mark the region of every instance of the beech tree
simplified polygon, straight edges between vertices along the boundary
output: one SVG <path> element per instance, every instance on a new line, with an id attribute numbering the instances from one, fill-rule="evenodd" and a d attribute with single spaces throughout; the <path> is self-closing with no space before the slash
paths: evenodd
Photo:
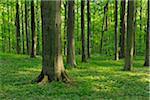
<path id="1" fill-rule="evenodd" d="M 35 21 L 34 8 L 34 0 L 32 0 L 31 3 L 31 24 L 32 38 L 32 42 L 31 53 L 31 57 L 35 57 L 36 55 L 36 39 L 35 26 Z"/>
<path id="2" fill-rule="evenodd" d="M 21 49 L 20 40 L 20 23 L 19 10 L 19 5 L 18 0 L 16 0 L 16 44 L 17 42 L 16 46 L 16 50 L 17 54 L 20 54 Z"/>
<path id="3" fill-rule="evenodd" d="M 74 43 L 75 45 L 74 40 L 74 23 L 75 19 L 74 10 L 74 0 L 70 0 L 72 1 L 68 0 L 68 18 L 67 33 L 67 64 L 72 66 L 76 66 L 75 55 L 75 50 Z"/>
<path id="4" fill-rule="evenodd" d="M 27 4 L 28 4 L 27 0 L 25 0 L 25 25 L 26 39 L 26 48 L 28 56 L 30 52 L 29 49 L 30 51 L 29 44 L 29 36 L 28 23 L 28 13 Z"/>
<path id="5" fill-rule="evenodd" d="M 133 59 L 133 51 L 134 49 L 133 50 L 134 46 L 134 42 L 133 44 L 134 40 L 133 42 L 134 34 L 134 20 L 135 12 L 134 14 L 135 7 L 134 9 L 135 5 L 135 1 L 133 0 L 129 1 L 128 0 L 128 4 L 127 17 L 127 30 L 126 45 L 126 50 L 125 61 L 124 70 L 129 71 L 131 70 Z"/>
<path id="6" fill-rule="evenodd" d="M 115 58 L 113 59 L 118 60 L 119 59 L 118 56 L 118 48 L 117 41 L 118 27 L 118 0 L 115 0 L 115 27 L 114 40 L 114 44 Z"/>
<path id="7" fill-rule="evenodd" d="M 52 1 L 48 1 L 42 0 L 41 3 L 42 28 L 42 59 L 43 57 L 42 64 L 42 69 L 41 74 L 37 77 L 38 78 L 34 81 L 44 83 L 50 81 L 68 81 L 69 79 L 67 75 L 64 67 L 63 60 L 61 52 L 61 24 L 60 9 L 61 7 L 60 2 L 61 4 L 60 0 Z"/>
<path id="8" fill-rule="evenodd" d="M 21 23 L 22 21 L 22 53 L 25 54 L 25 48 L 24 35 L 24 17 L 23 6 L 23 2 L 21 5 L 22 16 L 21 20 L 22 19 Z"/>
<path id="9" fill-rule="evenodd" d="M 124 58 L 125 54 L 125 17 L 126 19 L 125 15 L 126 1 L 127 0 L 121 0 L 121 4 L 120 17 L 120 47 L 119 58 Z"/>
<path id="10" fill-rule="evenodd" d="M 87 32 L 88 30 L 87 35 L 87 55 L 89 59 L 90 57 L 90 20 L 91 22 L 90 17 L 90 0 L 87 0 Z"/>
<path id="11" fill-rule="evenodd" d="M 82 47 L 82 62 L 86 62 L 86 58 L 85 49 L 85 34 L 84 27 L 85 29 L 84 24 L 84 13 L 85 1 L 83 0 L 81 2 L 81 33 Z"/>
<path id="12" fill-rule="evenodd" d="M 145 52 L 146 50 L 145 55 L 145 59 L 144 66 L 149 66 L 150 68 L 150 1 L 148 0 L 147 3 L 148 1 L 147 12 L 147 26 L 146 39 L 146 49 Z"/>

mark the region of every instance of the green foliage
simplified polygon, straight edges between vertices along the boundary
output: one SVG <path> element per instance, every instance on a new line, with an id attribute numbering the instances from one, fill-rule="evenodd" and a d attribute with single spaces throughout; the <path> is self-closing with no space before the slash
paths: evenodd
<path id="1" fill-rule="evenodd" d="M 78 55 L 77 60 L 78 64 L 77 68 L 72 68 L 67 69 L 67 71 L 72 79 L 72 83 L 53 82 L 45 85 L 31 84 L 31 80 L 38 76 L 41 70 L 41 57 L 33 58 L 23 55 L 6 54 L 0 53 L 0 96 L 1 100 L 8 100 L 12 99 L 19 100 L 23 99 L 26 100 L 39 100 L 43 99 L 64 100 L 68 99 L 71 100 L 88 99 L 93 100 L 105 99 L 122 100 L 148 100 L 149 96 L 149 77 L 150 77 L 149 73 L 150 69 L 146 68 L 144 68 L 143 63 L 143 57 L 139 56 L 135 58 L 134 66 L 131 72 L 124 72 L 122 71 L 123 65 L 123 60 L 115 61 L 111 59 L 114 57 L 98 56 L 92 56 L 92 57 L 88 63 L 81 63 Z"/>

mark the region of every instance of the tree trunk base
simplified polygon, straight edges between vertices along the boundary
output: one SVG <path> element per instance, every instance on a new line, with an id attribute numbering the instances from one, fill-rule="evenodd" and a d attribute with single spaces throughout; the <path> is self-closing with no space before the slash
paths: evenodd
<path id="1" fill-rule="evenodd" d="M 150 62 L 145 62 L 144 65 L 146 67 L 150 67 Z"/>
<path id="2" fill-rule="evenodd" d="M 33 79 L 32 83 L 38 83 L 39 85 L 49 83 L 47 82 L 57 81 L 70 82 L 71 82 L 70 78 L 69 77 L 66 72 L 66 71 L 61 72 L 61 76 L 57 76 L 54 78 L 50 78 L 52 77 L 48 75 L 44 75 L 43 70 L 38 77 L 34 80 Z"/>

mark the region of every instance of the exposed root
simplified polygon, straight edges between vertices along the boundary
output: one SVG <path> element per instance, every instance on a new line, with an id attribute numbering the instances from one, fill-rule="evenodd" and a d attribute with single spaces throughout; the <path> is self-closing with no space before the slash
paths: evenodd
<path id="1" fill-rule="evenodd" d="M 37 83 L 40 85 L 45 84 L 49 82 L 48 77 L 47 75 L 44 75 L 44 78 L 40 81 L 42 82 Z"/>
<path id="2" fill-rule="evenodd" d="M 44 77 L 43 71 L 42 70 L 40 74 L 36 79 L 32 80 L 32 83 L 36 83 L 41 82 Z"/>
<path id="3" fill-rule="evenodd" d="M 69 77 L 66 72 L 67 71 L 63 71 L 62 74 L 62 80 L 65 82 L 69 82 L 70 84 L 71 81 Z"/>

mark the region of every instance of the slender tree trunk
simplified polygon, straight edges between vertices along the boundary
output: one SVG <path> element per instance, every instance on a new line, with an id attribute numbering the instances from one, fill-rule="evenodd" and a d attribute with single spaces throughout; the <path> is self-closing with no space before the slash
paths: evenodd
<path id="1" fill-rule="evenodd" d="M 67 33 L 67 64 L 68 64 L 72 66 L 76 66 L 75 55 L 75 49 L 74 44 L 75 46 L 74 39 L 74 22 L 75 18 L 74 11 L 74 0 L 70 0 L 72 1 L 68 0 L 68 18 Z"/>
<path id="2" fill-rule="evenodd" d="M 85 38 L 84 25 L 84 11 L 85 1 L 82 0 L 81 3 L 81 32 L 82 46 L 82 62 L 86 62 L 86 58 L 85 49 Z"/>
<path id="3" fill-rule="evenodd" d="M 30 54 L 29 41 L 29 36 L 28 23 L 28 13 L 27 4 L 27 0 L 25 0 L 25 24 L 26 38 L 26 44 L 27 54 L 29 55 Z"/>
<path id="4" fill-rule="evenodd" d="M 102 25 L 102 32 L 100 42 L 100 54 L 104 53 L 103 52 L 103 41 L 105 29 L 105 22 L 106 14 L 106 10 L 107 2 L 106 5 L 104 7 L 104 13 Z"/>
<path id="5" fill-rule="evenodd" d="M 2 18 L 3 23 L 2 28 L 2 52 L 5 52 L 5 35 L 4 37 L 5 33 L 5 20 L 4 16 L 5 18 L 4 13 L 5 3 L 3 3 L 3 7 Z"/>
<path id="6" fill-rule="evenodd" d="M 140 0 L 140 32 L 139 39 L 140 43 L 139 43 L 141 48 L 142 44 L 142 0 Z"/>
<path id="7" fill-rule="evenodd" d="M 135 15 L 134 28 L 134 40 L 133 38 L 134 44 L 134 49 L 133 54 L 135 57 L 136 53 L 136 35 L 135 37 L 137 25 L 135 24 L 137 24 L 136 20 L 137 16 L 137 1 L 135 1 Z"/>
<path id="8" fill-rule="evenodd" d="M 65 10 L 65 14 L 64 25 L 65 23 L 64 28 L 64 55 L 66 55 L 66 50 L 67 52 L 66 45 L 66 39 L 67 27 L 67 4 L 68 6 L 67 0 L 64 5 Z"/>
<path id="9" fill-rule="evenodd" d="M 88 27 L 87 31 L 88 29 L 87 40 L 87 53 L 89 59 L 90 57 L 90 32 L 91 34 L 90 25 L 91 20 L 90 17 L 90 0 L 87 0 L 87 29 Z"/>
<path id="10" fill-rule="evenodd" d="M 133 0 L 129 1 L 128 0 L 128 4 L 127 19 L 127 32 L 126 43 L 127 41 L 126 46 L 127 46 L 126 49 L 125 61 L 124 70 L 129 71 L 131 70 L 133 58 L 133 52 L 134 48 L 133 50 L 134 46 L 132 45 L 134 45 L 133 41 L 134 29 L 134 20 L 135 12 L 134 14 L 135 8 L 134 9 L 135 5 L 135 1 Z"/>
<path id="11" fill-rule="evenodd" d="M 146 49 L 145 52 L 146 50 L 145 55 L 145 59 L 144 66 L 149 66 L 150 68 L 150 1 L 148 0 L 147 3 L 148 1 L 147 13 L 148 11 L 147 18 L 147 27 L 146 40 Z"/>
<path id="12" fill-rule="evenodd" d="M 118 56 L 118 48 L 117 41 L 118 27 L 118 0 L 115 0 L 115 28 L 114 41 L 114 46 L 115 58 L 113 59 L 118 60 L 119 59 Z"/>
<path id="13" fill-rule="evenodd" d="M 39 7 L 39 2 L 40 1 L 36 0 L 37 4 L 36 2 L 36 28 L 37 32 L 36 30 L 37 34 L 37 53 L 36 51 L 37 55 L 40 55 L 40 19 L 38 18 L 40 18 L 39 14 L 39 10 L 38 5 Z"/>
<path id="14" fill-rule="evenodd" d="M 9 4 L 9 0 L 7 2 L 7 6 L 8 18 L 8 44 L 9 54 L 11 51 L 11 47 L 10 34 L 10 16 L 9 15 L 10 11 L 9 7 L 10 9 Z"/>
<path id="15" fill-rule="evenodd" d="M 108 6 L 109 0 L 108 0 L 105 7 L 106 11 L 106 17 L 105 24 L 106 22 L 105 31 L 108 31 Z"/>
<path id="16" fill-rule="evenodd" d="M 23 3 L 21 4 L 22 16 L 22 46 L 23 54 L 25 54 L 25 49 L 24 36 L 24 20 L 23 20 L 24 18 L 23 14 L 24 16 L 23 9 Z"/>
<path id="17" fill-rule="evenodd" d="M 126 5 L 126 0 L 121 0 L 121 4 L 120 17 L 120 51 L 119 58 L 124 58 L 125 54 L 125 13 L 126 9 L 125 11 Z"/>
<path id="18" fill-rule="evenodd" d="M 19 5 L 18 0 L 16 0 L 16 43 L 17 41 L 16 50 L 17 54 L 20 54 L 21 49 L 20 40 L 20 24 L 19 11 Z"/>
<path id="19" fill-rule="evenodd" d="M 38 80 L 34 80 L 37 82 L 46 83 L 44 82 L 50 81 L 50 82 L 55 80 L 56 81 L 67 81 L 69 80 L 65 70 L 64 67 L 63 60 L 61 52 L 61 24 L 60 19 L 61 21 L 60 10 L 60 0 L 52 1 L 48 1 L 42 0 L 41 3 L 42 22 L 42 58 L 43 56 L 42 64 L 42 69 L 41 73 L 37 79 Z"/>
<path id="20" fill-rule="evenodd" d="M 31 24 L 32 38 L 32 42 L 31 55 L 32 58 L 36 57 L 36 39 L 35 26 L 35 22 L 34 9 L 34 0 L 32 0 L 31 3 Z"/>

